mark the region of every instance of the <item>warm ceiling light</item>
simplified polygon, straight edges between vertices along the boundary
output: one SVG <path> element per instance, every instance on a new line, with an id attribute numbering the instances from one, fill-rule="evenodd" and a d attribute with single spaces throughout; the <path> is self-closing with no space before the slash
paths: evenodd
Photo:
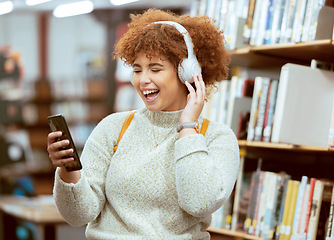
<path id="1" fill-rule="evenodd" d="M 51 1 L 52 0 L 27 0 L 25 1 L 26 5 L 27 5 L 31 6 L 40 4 Z"/>
<path id="2" fill-rule="evenodd" d="M 0 15 L 6 14 L 12 11 L 13 9 L 13 3 L 10 1 L 3 1 L 5 2 L 1 2 L 0 5 Z"/>
<path id="3" fill-rule="evenodd" d="M 74 15 L 86 14 L 91 12 L 94 10 L 94 6 L 92 2 L 88 0 L 84 0 L 86 1 L 75 2 L 73 3 L 63 4 L 58 6 L 54 9 L 53 14 L 55 17 L 59 17 L 59 18 L 63 17 L 76 16 Z"/>
<path id="4" fill-rule="evenodd" d="M 138 1 L 140 0 L 110 0 L 111 4 L 115 5 L 119 6 L 117 5 L 122 5 Z"/>

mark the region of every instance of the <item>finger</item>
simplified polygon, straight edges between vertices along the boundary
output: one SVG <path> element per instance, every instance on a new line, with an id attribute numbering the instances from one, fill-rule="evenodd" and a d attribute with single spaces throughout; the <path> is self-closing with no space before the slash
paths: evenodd
<path id="1" fill-rule="evenodd" d="M 203 93 L 202 86 L 199 80 L 199 76 L 196 76 L 195 80 L 194 80 L 195 82 L 197 97 L 198 100 L 201 101 L 203 100 Z"/>
<path id="2" fill-rule="evenodd" d="M 203 79 L 202 74 L 199 74 L 199 83 L 200 83 L 202 87 L 203 97 L 205 97 L 206 93 L 206 87 Z"/>
<path id="3" fill-rule="evenodd" d="M 60 151 L 56 152 L 55 152 L 49 156 L 53 164 L 54 164 L 60 161 L 63 161 L 64 159 L 73 158 L 73 149 L 67 149 L 65 150 Z"/>
<path id="4" fill-rule="evenodd" d="M 73 150 L 71 149 L 66 149 L 66 146 L 68 146 L 69 142 L 68 140 L 62 140 L 64 141 L 57 142 L 52 144 L 48 146 L 47 150 L 49 154 L 49 159 L 50 157 L 51 161 L 62 158 L 63 157 L 73 153 Z"/>
<path id="5" fill-rule="evenodd" d="M 70 144 L 70 141 L 66 139 L 64 140 L 52 143 L 53 144 L 49 145 L 48 149 L 49 153 L 50 151 L 53 152 L 61 150 L 63 148 L 64 148 Z"/>
<path id="6" fill-rule="evenodd" d="M 72 157 L 68 157 L 70 158 L 67 158 L 55 161 L 53 164 L 55 167 L 62 167 L 66 165 L 66 164 L 74 161 L 74 158 Z"/>
<path id="7" fill-rule="evenodd" d="M 74 151 L 72 150 L 74 149 L 65 149 L 67 150 L 63 150 L 56 153 L 55 155 L 58 160 L 61 159 L 65 159 L 69 157 L 73 157 L 72 155 Z"/>
<path id="8" fill-rule="evenodd" d="M 47 141 L 48 139 L 48 145 L 52 144 L 52 143 L 56 142 L 56 139 L 62 136 L 62 132 L 60 131 L 55 131 L 57 132 L 52 132 L 48 134 Z"/>

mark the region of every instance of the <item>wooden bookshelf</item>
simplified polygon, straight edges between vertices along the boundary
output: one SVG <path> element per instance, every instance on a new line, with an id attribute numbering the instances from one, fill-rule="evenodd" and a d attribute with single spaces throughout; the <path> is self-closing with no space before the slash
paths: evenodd
<path id="1" fill-rule="evenodd" d="M 317 59 L 317 60 L 333 62 L 334 50 L 334 40 L 327 39 L 325 40 L 318 40 L 310 42 L 292 43 L 281 44 L 271 45 L 265 45 L 256 47 L 252 47 L 230 51 L 231 55 L 231 66 L 238 66 L 251 68 L 270 67 L 280 67 L 287 62 L 305 65 L 310 65 L 312 59 Z"/>
<path id="2" fill-rule="evenodd" d="M 322 152 L 324 153 L 329 152 L 333 152 L 334 154 L 334 148 L 319 147 L 313 146 L 296 145 L 292 144 L 282 143 L 277 143 L 265 142 L 255 141 L 239 140 L 239 147 L 242 148 L 254 148 L 280 150 L 302 151 L 317 152 Z"/>
<path id="3" fill-rule="evenodd" d="M 217 234 L 226 236 L 234 238 L 238 238 L 250 240 L 262 240 L 264 239 L 253 235 L 247 234 L 243 232 L 238 231 L 234 231 L 225 229 L 219 229 L 210 227 L 207 231 L 211 233 L 209 234 Z"/>

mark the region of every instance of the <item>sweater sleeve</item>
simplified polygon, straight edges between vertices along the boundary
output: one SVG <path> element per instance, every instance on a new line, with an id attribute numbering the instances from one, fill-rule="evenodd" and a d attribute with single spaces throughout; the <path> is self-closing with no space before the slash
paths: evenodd
<path id="1" fill-rule="evenodd" d="M 83 167 L 79 181 L 76 183 L 66 183 L 60 178 L 58 169 L 56 170 L 54 187 L 53 192 L 57 208 L 66 221 L 73 226 L 79 226 L 84 225 L 96 219 L 105 205 L 105 179 L 113 153 L 113 148 L 114 142 L 116 142 L 119 131 L 117 132 L 113 122 L 115 119 L 111 121 L 107 119 L 102 121 L 93 131 L 89 137 L 84 147 L 81 157 Z"/>
<path id="2" fill-rule="evenodd" d="M 176 176 L 176 186 L 180 207 L 188 213 L 196 217 L 201 217 L 214 212 L 220 207 L 230 195 L 236 181 L 240 162 L 238 142 L 232 130 L 225 126 L 221 127 L 214 126 L 210 123 L 207 134 L 208 136 L 204 137 L 200 134 L 190 135 L 182 138 L 176 141 L 175 146 Z M 208 134 L 210 129 L 215 128 L 214 133 Z"/>

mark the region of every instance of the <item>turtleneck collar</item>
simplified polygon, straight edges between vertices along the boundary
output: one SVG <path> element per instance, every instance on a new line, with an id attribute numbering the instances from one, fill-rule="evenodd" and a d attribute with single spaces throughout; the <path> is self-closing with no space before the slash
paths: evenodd
<path id="1" fill-rule="evenodd" d="M 174 111 L 154 111 L 156 112 L 151 111 L 144 107 L 138 110 L 138 113 L 144 116 L 149 121 L 154 125 L 166 128 L 175 127 L 179 121 L 181 115 L 183 111 L 183 108 L 182 110 Z"/>

